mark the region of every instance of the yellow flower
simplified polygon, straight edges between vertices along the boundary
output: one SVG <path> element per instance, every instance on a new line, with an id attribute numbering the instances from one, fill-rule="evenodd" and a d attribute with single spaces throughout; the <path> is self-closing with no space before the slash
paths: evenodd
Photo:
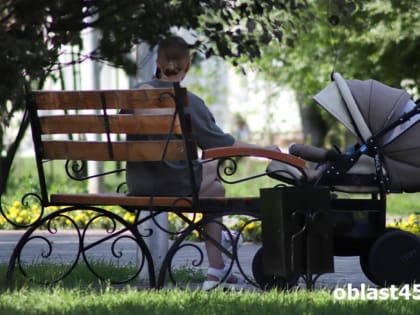
<path id="1" fill-rule="evenodd" d="M 408 220 L 402 220 L 395 222 L 387 224 L 387 227 L 398 228 L 405 231 L 412 233 L 420 237 L 420 224 L 419 226 L 420 216 L 418 215 L 411 215 L 406 219 Z"/>
<path id="2" fill-rule="evenodd" d="M 124 216 L 123 218 L 126 222 L 133 223 L 135 219 L 135 215 L 133 213 L 127 212 Z"/>
<path id="3" fill-rule="evenodd" d="M 15 201 L 12 206 L 13 207 L 17 208 L 21 208 L 22 206 L 21 202 L 19 201 Z"/>

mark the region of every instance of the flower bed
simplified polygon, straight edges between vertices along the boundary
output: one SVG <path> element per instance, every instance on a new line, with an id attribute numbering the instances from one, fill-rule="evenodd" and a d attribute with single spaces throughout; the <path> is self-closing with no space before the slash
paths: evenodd
<path id="1" fill-rule="evenodd" d="M 420 215 L 418 214 L 412 214 L 406 219 L 400 219 L 393 222 L 387 224 L 387 227 L 396 228 L 412 233 L 420 237 Z"/>
<path id="2" fill-rule="evenodd" d="M 14 201 L 10 206 L 6 206 L 4 210 L 5 214 L 9 220 L 19 225 L 27 225 L 33 223 L 38 218 L 42 208 L 38 204 L 25 205 L 18 201 Z M 83 228 L 92 220 L 98 215 L 96 212 L 88 210 L 77 210 L 69 213 L 69 216 L 74 222 L 73 224 L 70 220 L 63 218 L 60 222 L 61 227 L 68 228 L 73 228 L 75 223 L 79 227 Z M 133 222 L 135 218 L 135 214 L 118 207 L 108 206 L 104 208 L 121 216 L 128 222 Z M 104 228 L 109 227 L 109 220 L 101 220 L 99 219 L 92 222 L 92 227 L 97 228 Z M 0 214 L 0 229 L 14 229 L 15 227 L 11 224 Z M 44 215 L 60 209 L 57 207 L 51 206 L 53 207 L 46 207 Z"/>
<path id="3" fill-rule="evenodd" d="M 244 216 L 233 216 L 224 222 L 230 230 L 240 231 L 244 241 L 249 242 L 261 242 L 261 221 Z M 35 204 L 29 206 L 23 205 L 20 201 L 16 201 L 4 209 L 5 213 L 10 220 L 20 225 L 30 224 L 38 217 L 41 211 L 40 206 Z M 387 224 L 387 227 L 398 228 L 412 233 L 420 237 L 420 215 L 412 215 L 405 219 L 400 219 Z M 82 228 L 98 214 L 93 211 L 85 210 L 70 212 L 69 216 L 77 225 Z M 186 226 L 185 222 L 175 213 L 168 213 L 169 226 L 169 230 L 173 232 L 172 237 L 176 237 L 176 233 L 182 231 Z M 107 206 L 106 209 L 121 216 L 128 222 L 133 222 L 135 218 L 135 214 L 116 206 Z M 109 220 L 104 220 L 98 219 L 91 223 L 93 228 L 108 228 L 110 223 Z M 0 214 L 0 229 L 13 229 L 14 227 Z M 61 226 L 65 228 L 71 228 L 75 225 L 68 219 L 62 219 Z M 196 222 L 202 218 L 202 214 L 183 214 Z M 194 240 L 198 240 L 199 236 L 197 231 L 194 231 L 189 239 Z M 53 211 L 57 210 L 57 207 L 49 207 L 45 209 L 46 214 Z"/>

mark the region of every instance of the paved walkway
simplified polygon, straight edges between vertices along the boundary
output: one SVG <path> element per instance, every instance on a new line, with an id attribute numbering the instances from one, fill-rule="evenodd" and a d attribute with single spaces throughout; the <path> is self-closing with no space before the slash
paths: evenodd
<path id="1" fill-rule="evenodd" d="M 320 277 L 316 283 L 316 287 L 324 287 L 333 288 L 337 286 L 343 286 L 351 283 L 353 287 L 358 287 L 362 284 L 374 285 L 365 276 L 360 268 L 358 257 L 335 257 L 335 273 L 325 274 Z M 134 242 L 127 237 L 124 237 L 116 244 L 115 249 L 117 254 L 122 253 L 120 258 L 113 257 L 111 253 L 111 242 L 107 242 L 88 252 L 89 259 L 95 260 L 110 261 L 125 264 L 130 263 L 135 264 L 137 260 L 137 251 Z M 51 256 L 48 261 L 63 262 L 68 262 L 74 260 L 78 246 L 78 242 L 76 233 L 72 231 L 62 231 L 52 238 L 52 249 Z M 0 231 L 0 263 L 7 263 L 16 244 L 23 231 Z M 39 262 L 41 253 L 46 253 L 48 249 L 45 242 L 42 238 L 43 235 L 47 235 L 45 231 L 37 232 L 37 238 L 33 239 L 23 252 L 22 256 L 23 260 L 29 263 L 35 260 Z M 242 269 L 252 280 L 252 258 L 257 250 L 260 248 L 260 244 L 246 243 L 239 249 L 238 254 Z M 187 246 L 179 251 L 174 260 L 173 267 L 178 268 L 183 267 L 192 268 L 194 262 L 200 259 L 199 251 L 193 246 Z M 90 231 L 87 240 L 87 244 L 103 236 L 105 232 L 101 231 Z M 206 269 L 207 263 L 205 260 L 198 268 Z M 204 247 L 202 243 L 193 243 L 203 250 Z"/>

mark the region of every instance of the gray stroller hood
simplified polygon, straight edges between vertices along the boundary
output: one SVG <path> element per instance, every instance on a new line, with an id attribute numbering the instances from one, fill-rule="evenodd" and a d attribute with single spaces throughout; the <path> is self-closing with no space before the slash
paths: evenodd
<path id="1" fill-rule="evenodd" d="M 401 89 L 392 88 L 375 80 L 362 81 L 358 80 L 345 80 L 337 73 L 333 73 L 334 82 L 317 94 L 313 99 L 343 124 L 349 130 L 359 138 L 361 144 L 365 144 L 370 137 L 374 136 L 399 119 L 402 115 L 415 107 L 415 103 L 411 101 L 408 93 Z M 383 165 L 390 180 L 390 190 L 394 192 L 415 192 L 420 191 L 420 124 L 416 124 L 420 115 L 415 115 L 407 121 L 397 126 L 376 139 L 383 157 Z"/>

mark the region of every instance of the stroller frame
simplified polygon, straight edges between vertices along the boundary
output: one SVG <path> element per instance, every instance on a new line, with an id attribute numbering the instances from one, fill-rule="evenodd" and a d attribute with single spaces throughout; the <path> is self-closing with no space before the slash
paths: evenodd
<path id="1" fill-rule="evenodd" d="M 383 138 L 389 132 L 408 121 L 420 112 L 420 100 L 416 101 L 412 109 L 399 115 L 395 120 L 388 122 L 384 127 L 372 134 L 360 113 L 349 87 L 339 73 L 333 73 L 332 78 L 336 95 L 330 99 L 328 93 L 318 97 L 323 91 L 313 98 L 335 117 L 341 120 L 336 110 L 331 104 L 326 106 L 321 101 L 339 100 L 345 107 L 340 111 L 345 116 L 342 120 L 343 124 L 361 140 L 344 153 L 326 150 L 323 159 L 319 160 L 319 154 L 311 155 L 311 149 L 320 150 L 307 145 L 304 154 L 295 154 L 308 161 L 317 162 L 320 167 L 316 178 L 308 178 L 304 173 L 303 181 L 295 180 L 286 175 L 284 168 L 280 167 L 277 173 L 274 168 L 268 168 L 271 177 L 303 187 L 325 187 L 329 189 L 331 197 L 329 208 L 330 222 L 333 226 L 334 256 L 359 256 L 362 270 L 369 280 L 381 286 L 393 284 L 411 283 L 420 280 L 420 240 L 414 235 L 404 231 L 386 228 L 386 204 L 387 194 L 401 191 L 392 186 L 392 179 L 386 169 L 384 162 Z M 367 193 L 363 192 L 363 198 L 358 196 L 356 192 L 346 191 L 353 195 L 348 198 L 339 197 L 334 191 L 341 191 L 335 187 L 346 185 L 350 181 L 353 185 L 367 185 L 376 188 L 369 192 L 370 197 L 366 199 Z M 366 155 L 374 161 L 374 171 L 369 174 L 350 174 L 349 171 Z M 408 96 L 404 95 L 397 100 L 405 100 Z M 417 120 L 409 128 L 418 124 Z"/>

